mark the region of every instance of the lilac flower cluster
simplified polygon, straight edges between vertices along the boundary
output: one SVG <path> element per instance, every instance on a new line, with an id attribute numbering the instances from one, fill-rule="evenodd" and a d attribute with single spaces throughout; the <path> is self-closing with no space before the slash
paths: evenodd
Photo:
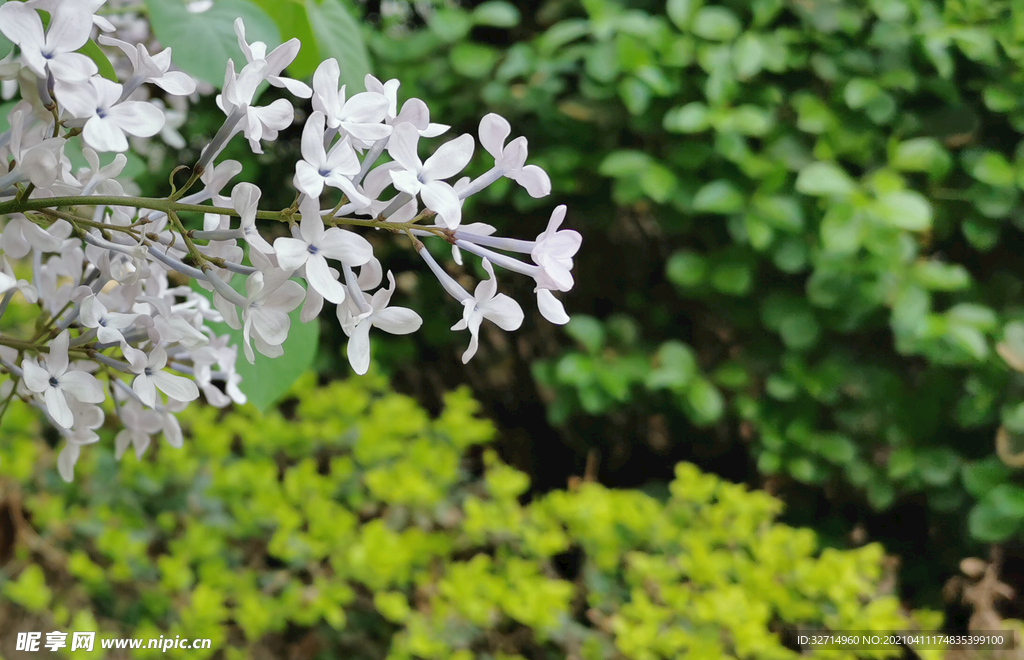
<path id="1" fill-rule="evenodd" d="M 238 70 L 230 59 L 218 103 L 226 119 L 190 171 L 190 179 L 167 198 L 132 197 L 133 183 L 122 176 L 129 140 L 167 134 L 168 111 L 143 85 L 156 85 L 167 98 L 195 93 L 196 82 L 173 67 L 170 48 L 151 56 L 145 45 L 100 34 L 96 41 L 120 56 L 119 69 L 132 71 L 121 84 L 101 77 L 93 60 L 79 52 L 95 31 L 117 32 L 97 11 L 105 0 L 12 0 L 0 6 L 0 31 L 18 47 L 0 66 L 0 80 L 18 80 L 24 96 L 8 114 L 10 129 L 0 135 L 0 281 L 0 321 L 15 295 L 38 307 L 40 316 L 30 337 L 0 326 L 0 416 L 14 397 L 40 408 L 66 440 L 57 462 L 61 476 L 70 481 L 82 446 L 95 442 L 109 405 L 123 430 L 115 437 L 118 457 L 131 446 L 140 457 L 156 433 L 178 447 L 183 437 L 174 414 L 202 395 L 214 407 L 246 402 L 235 367 L 238 349 L 209 326 L 222 321 L 242 332 L 244 358 L 280 357 L 290 328 L 289 313 L 301 306 L 301 322 L 312 322 L 329 302 L 348 340 L 347 356 L 355 373 L 369 369 L 371 328 L 398 335 L 417 331 L 423 320 L 413 309 L 391 305 L 397 278 L 374 257 L 371 243 L 345 226 L 384 229 L 409 239 L 443 289 L 463 305 L 462 318 L 451 328 L 471 333 L 464 363 L 476 354 L 480 327 L 485 318 L 507 332 L 519 328 L 525 315 L 517 301 L 498 291 L 494 265 L 533 278 L 540 314 L 557 325 L 569 320 L 554 292 L 573 288 L 572 260 L 582 241 L 577 231 L 559 229 L 567 209 L 557 206 L 546 230 L 532 241 L 494 236 L 495 228 L 482 223 L 462 224 L 463 201 L 505 176 L 537 198 L 550 194 L 550 179 L 541 168 L 527 164 L 527 139 L 508 139 L 512 128 L 499 115 L 489 114 L 480 121 L 478 139 L 495 164 L 481 176 L 457 178 L 473 157 L 476 141 L 469 133 L 443 143 L 424 161 L 419 156 L 419 141 L 444 135 L 450 127 L 431 122 L 426 103 L 413 97 L 398 107 L 398 81 L 365 76 L 366 91 L 345 90 L 334 58 L 320 63 L 310 86 L 283 75 L 301 47 L 295 38 L 270 51 L 263 42 L 247 42 L 241 19 L 234 26 L 245 61 Z M 294 122 L 294 106 L 285 98 L 257 105 L 263 82 L 312 103 L 301 137 L 301 159 L 295 165 L 296 200 L 286 210 L 259 210 L 260 189 L 244 181 L 224 190 L 242 168 L 237 161 L 217 159 L 230 139 L 241 132 L 255 154 Z M 421 239 L 447 241 L 459 265 L 464 251 L 480 258 L 488 277 L 470 294 L 425 250 Z M 79 138 L 88 167 L 74 173 L 64 147 Z M 257 221 L 289 223 L 291 237 L 264 238 Z M 185 230 L 178 213 L 204 213 L 203 230 Z M 213 296 L 200 295 L 189 285 L 193 281 Z M 111 163 L 101 166 L 102 153 L 115 153 Z M 232 286 L 244 278 L 244 294 Z"/>

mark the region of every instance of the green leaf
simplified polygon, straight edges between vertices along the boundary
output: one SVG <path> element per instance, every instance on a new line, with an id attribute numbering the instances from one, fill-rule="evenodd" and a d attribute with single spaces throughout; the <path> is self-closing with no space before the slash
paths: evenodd
<path id="1" fill-rule="evenodd" d="M 621 80 L 617 88 L 620 96 L 628 111 L 633 115 L 640 115 L 644 113 L 649 106 L 651 99 L 651 88 L 636 77 L 630 76 Z"/>
<path id="2" fill-rule="evenodd" d="M 1007 432 L 1017 435 L 1024 434 L 1024 402 L 1017 402 L 1005 405 L 1002 410 L 1000 419 Z"/>
<path id="3" fill-rule="evenodd" d="M 688 26 L 696 7 L 700 4 L 700 0 L 668 0 L 666 4 L 666 12 L 669 18 L 678 29 L 685 31 Z"/>
<path id="4" fill-rule="evenodd" d="M 618 178 L 627 176 L 640 175 L 650 165 L 651 157 L 644 152 L 633 150 L 619 150 L 612 152 L 606 156 L 599 166 L 598 171 L 600 175 Z"/>
<path id="5" fill-rule="evenodd" d="M 851 439 L 844 435 L 837 433 L 827 433 L 815 437 L 814 446 L 818 453 L 832 463 L 839 465 L 846 465 L 853 459 L 856 454 L 856 445 Z"/>
<path id="6" fill-rule="evenodd" d="M 666 131 L 677 133 L 698 133 L 706 130 L 710 127 L 709 108 L 702 102 L 692 102 L 680 107 L 673 108 L 666 113 L 663 120 L 663 126 Z"/>
<path id="7" fill-rule="evenodd" d="M 902 447 L 892 452 L 889 457 L 887 463 L 887 474 L 890 480 L 901 480 L 912 474 L 915 470 L 915 456 L 913 450 L 907 447 Z"/>
<path id="8" fill-rule="evenodd" d="M 449 59 L 454 70 L 463 76 L 476 79 L 489 77 L 499 57 L 498 51 L 491 47 L 471 42 L 462 42 L 455 45 L 449 54 Z"/>
<path id="9" fill-rule="evenodd" d="M 252 0 L 273 19 L 283 37 L 299 39 L 302 45 L 296 58 L 288 67 L 289 74 L 295 78 L 307 78 L 312 75 L 321 61 L 305 6 L 301 0 Z"/>
<path id="10" fill-rule="evenodd" d="M 261 41 L 267 44 L 268 51 L 282 43 L 275 22 L 260 8 L 248 0 L 218 0 L 205 12 L 198 14 L 189 12 L 181 0 L 145 0 L 152 31 L 161 44 L 172 48 L 172 59 L 183 71 L 218 88 L 222 88 L 228 58 L 234 60 L 236 72 L 245 64 L 244 56 L 238 45 L 233 23 L 238 18 L 243 18 L 248 42 Z"/>
<path id="11" fill-rule="evenodd" d="M 976 328 L 968 325 L 958 324 L 950 324 L 948 329 L 947 336 L 950 342 L 962 349 L 972 357 L 977 360 L 984 360 L 988 354 L 988 344 L 983 333 Z"/>
<path id="12" fill-rule="evenodd" d="M 468 35 L 473 25 L 472 15 L 461 9 L 448 7 L 442 7 L 433 13 L 427 21 L 430 31 L 446 43 L 453 43 L 463 39 Z"/>
<path id="13" fill-rule="evenodd" d="M 872 80 L 861 78 L 853 78 L 847 84 L 844 90 L 844 99 L 847 105 L 853 109 L 859 109 L 864 107 L 881 94 L 881 89 L 877 83 Z"/>
<path id="14" fill-rule="evenodd" d="M 703 281 L 707 272 L 707 262 L 705 257 L 690 251 L 681 250 L 672 254 L 666 265 L 666 277 L 674 284 L 682 288 L 694 287 Z"/>
<path id="15" fill-rule="evenodd" d="M 592 354 L 597 353 L 605 343 L 605 332 L 603 326 L 599 320 L 591 316 L 582 314 L 575 314 L 569 323 L 564 326 L 567 334 L 579 342 Z"/>
<path id="16" fill-rule="evenodd" d="M 76 52 L 84 54 L 94 61 L 97 66 L 99 74 L 104 78 L 114 82 L 118 82 L 116 73 L 108 58 L 93 40 L 89 39 L 84 46 Z"/>
<path id="17" fill-rule="evenodd" d="M 693 200 L 693 210 L 700 212 L 723 214 L 731 214 L 739 211 L 745 206 L 745 199 L 743 194 L 736 185 L 727 180 L 720 179 L 706 184 L 699 189 Z"/>
<path id="18" fill-rule="evenodd" d="M 947 448 L 930 448 L 916 453 L 917 470 L 924 482 L 933 486 L 944 486 L 950 483 L 956 475 L 960 466 L 960 460 L 958 454 Z"/>
<path id="19" fill-rule="evenodd" d="M 938 291 L 957 291 L 970 287 L 971 279 L 970 273 L 962 265 L 947 263 L 933 259 L 916 261 L 911 272 L 915 281 L 929 290 Z"/>
<path id="20" fill-rule="evenodd" d="M 679 341 L 671 340 L 663 344 L 654 357 L 655 368 L 649 373 L 645 383 L 646 387 L 651 390 L 666 389 L 679 389 L 688 385 L 697 372 L 697 364 L 695 354 L 689 346 Z"/>
<path id="21" fill-rule="evenodd" d="M 751 268 L 748 264 L 738 261 L 727 261 L 716 266 L 711 277 L 712 286 L 718 291 L 737 296 L 747 295 L 753 283 L 753 273 Z"/>
<path id="22" fill-rule="evenodd" d="M 804 350 L 815 345 L 820 335 L 820 327 L 813 313 L 809 310 L 805 309 L 786 315 L 779 326 L 779 333 L 787 347 L 797 350 Z"/>
<path id="23" fill-rule="evenodd" d="M 691 382 L 686 391 L 685 398 L 689 415 L 694 424 L 698 426 L 706 426 L 719 420 L 724 412 L 724 400 L 720 392 L 711 382 L 704 378 L 698 377 Z"/>
<path id="24" fill-rule="evenodd" d="M 1014 184 L 1015 174 L 1013 167 L 1002 154 L 994 151 L 988 151 L 976 159 L 969 173 L 976 179 L 986 184 L 998 187 L 1007 187 Z"/>
<path id="25" fill-rule="evenodd" d="M 0 58 L 6 57 L 9 53 L 13 50 L 14 44 L 10 41 L 0 32 Z M 7 0 L 0 0 L 0 5 L 4 5 Z"/>
<path id="26" fill-rule="evenodd" d="M 891 157 L 890 162 L 893 167 L 900 170 L 926 172 L 937 178 L 947 173 L 952 165 L 952 158 L 937 139 L 926 137 L 920 137 L 907 140 L 899 143 Z"/>
<path id="27" fill-rule="evenodd" d="M 1003 541 L 1013 535 L 1018 529 L 1020 522 L 1019 518 L 1005 515 L 989 504 L 980 503 L 971 510 L 968 520 L 968 525 L 971 536 L 976 540 L 987 543 Z"/>
<path id="28" fill-rule="evenodd" d="M 659 203 L 666 203 L 672 196 L 678 186 L 678 180 L 671 170 L 661 164 L 652 162 L 641 176 L 640 181 L 641 188 L 647 196 Z"/>
<path id="29" fill-rule="evenodd" d="M 981 498 L 1009 479 L 1012 470 L 996 457 L 992 456 L 985 459 L 974 461 L 963 465 L 961 469 L 961 480 L 966 490 L 974 497 Z"/>
<path id="30" fill-rule="evenodd" d="M 752 104 L 742 104 L 724 116 L 723 121 L 716 124 L 716 128 L 721 131 L 733 131 L 745 135 L 759 137 L 766 135 L 773 127 L 773 117 L 770 111 Z"/>
<path id="31" fill-rule="evenodd" d="M 856 184 L 846 171 L 834 163 L 828 162 L 816 162 L 808 165 L 799 172 L 795 185 L 797 191 L 807 195 L 816 196 L 847 196 L 856 190 Z"/>
<path id="32" fill-rule="evenodd" d="M 732 11 L 724 7 L 718 6 L 706 6 L 699 10 L 693 20 L 692 30 L 695 35 L 711 41 L 728 41 L 734 39 L 740 34 L 742 27 L 740 21 Z"/>
<path id="33" fill-rule="evenodd" d="M 1012 484 L 1004 483 L 997 486 L 991 491 L 988 494 L 983 501 L 989 503 L 998 511 L 1004 515 L 1014 518 L 1018 520 L 1024 519 L 1024 488 Z"/>
<path id="34" fill-rule="evenodd" d="M 910 231 L 924 231 L 930 228 L 932 223 L 932 208 L 926 199 L 916 191 L 905 190 L 888 193 L 879 198 L 875 208 L 876 215 L 884 222 L 890 226 Z"/>
<path id="35" fill-rule="evenodd" d="M 338 0 L 322 0 L 319 5 L 313 0 L 306 0 L 306 9 L 311 29 L 316 41 L 321 60 L 333 57 L 338 61 L 341 73 L 340 82 L 347 85 L 347 91 L 349 95 L 365 89 L 364 79 L 366 74 L 371 72 L 371 66 L 365 43 L 359 26 L 347 8 Z"/>
<path id="36" fill-rule="evenodd" d="M 737 76 L 741 80 L 749 80 L 762 71 L 765 59 L 766 49 L 761 36 L 752 32 L 746 32 L 735 42 L 733 53 L 733 60 Z"/>
<path id="37" fill-rule="evenodd" d="M 515 6 L 502 0 L 489 0 L 479 5 L 473 10 L 471 17 L 474 24 L 486 26 L 508 28 L 514 27 L 520 23 L 520 12 Z"/>

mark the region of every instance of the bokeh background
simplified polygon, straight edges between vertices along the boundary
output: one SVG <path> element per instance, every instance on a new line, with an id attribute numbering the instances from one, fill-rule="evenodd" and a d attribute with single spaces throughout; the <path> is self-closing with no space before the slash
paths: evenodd
<path id="1" fill-rule="evenodd" d="M 209 21 L 245 16 L 268 42 L 299 36 L 305 48 L 290 73 L 307 78 L 323 57 L 336 56 L 355 91 L 365 72 L 402 81 L 398 100 L 419 96 L 451 131 L 434 144 L 476 128 L 488 111 L 505 116 L 553 181 L 552 195 L 536 201 L 506 179 L 467 201 L 463 217 L 527 239 L 541 233 L 555 204 L 569 206 L 565 225 L 583 234 L 566 327 L 551 326 L 535 311 L 531 282 L 499 270 L 502 290 L 523 302 L 527 320 L 515 334 L 484 326 L 478 356 L 463 366 L 464 335 L 448 330 L 461 315 L 405 242 L 371 236 L 380 261 L 398 274 L 402 303 L 421 312 L 425 326 L 411 337 L 375 336 L 371 375 L 352 376 L 333 315 L 292 335 L 282 360 L 247 375 L 252 404 L 231 413 L 196 406 L 183 415 L 189 438 L 182 450 L 156 444 L 140 459 L 93 446 L 67 485 L 55 473 L 56 439 L 27 408 L 14 406 L 0 428 L 0 654 L 11 658 L 15 630 L 78 629 L 110 635 L 211 637 L 212 650 L 177 652 L 182 657 L 255 658 L 597 659 L 841 657 L 797 647 L 797 629 L 1012 629 L 1024 615 L 1024 478 L 1024 240 L 1024 5 L 1008 0 L 505 1 L 442 3 L 216 0 Z M 160 193 L 171 165 L 191 162 L 222 118 L 209 95 L 192 107 L 180 150 L 139 145 L 133 163 L 142 187 Z M 302 114 L 293 130 L 258 158 L 237 140 L 224 155 L 241 160 L 271 209 L 288 206 Z M 174 47 L 176 64 L 216 86 L 224 63 L 187 48 L 190 18 L 167 0 L 145 3 L 156 41 Z M 473 258 L 458 268 L 442 243 L 434 254 L 469 286 L 484 273 Z M 890 648 L 844 656 L 963 657 Z M 489 157 L 479 148 L 469 173 L 486 171 Z"/>

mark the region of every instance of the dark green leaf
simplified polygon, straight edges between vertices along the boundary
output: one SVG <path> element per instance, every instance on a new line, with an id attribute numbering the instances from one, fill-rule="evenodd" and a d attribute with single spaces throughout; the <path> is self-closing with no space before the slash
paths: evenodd
<path id="1" fill-rule="evenodd" d="M 338 0 L 322 0 L 319 5 L 313 0 L 306 0 L 306 9 L 312 31 L 316 39 L 317 48 L 322 59 L 333 57 L 338 61 L 341 73 L 340 82 L 347 85 L 348 95 L 365 90 L 364 78 L 366 74 L 371 72 L 370 60 L 359 26 L 347 8 Z"/>
<path id="2" fill-rule="evenodd" d="M 266 43 L 269 51 L 281 43 L 280 34 L 272 19 L 260 8 L 248 0 L 219 0 L 203 13 L 190 13 L 181 0 L 146 0 L 152 31 L 162 45 L 172 47 L 172 61 L 184 71 L 218 88 L 223 85 L 228 58 L 234 61 L 236 71 L 240 71 L 246 62 L 234 31 L 234 21 L 242 17 L 246 30 L 246 37 L 249 42 L 260 41 Z"/>

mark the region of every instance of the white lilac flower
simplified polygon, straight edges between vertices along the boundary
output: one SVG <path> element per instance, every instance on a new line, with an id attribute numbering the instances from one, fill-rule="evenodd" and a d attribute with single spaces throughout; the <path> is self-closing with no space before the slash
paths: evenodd
<path id="1" fill-rule="evenodd" d="M 495 167 L 502 175 L 519 183 L 532 197 L 537 198 L 548 195 L 551 191 L 550 179 L 544 170 L 535 165 L 524 165 L 528 154 L 526 137 L 518 137 L 505 145 L 505 141 L 512 130 L 509 122 L 499 115 L 490 112 L 482 118 L 479 127 L 479 136 L 481 145 L 495 160 Z"/>
<path id="2" fill-rule="evenodd" d="M 9 2 L 0 6 L 0 31 L 11 41 L 19 46 L 21 62 L 39 77 L 45 79 L 48 71 L 56 81 L 84 82 L 97 73 L 97 66 L 89 57 L 76 51 L 87 43 L 92 27 L 93 10 L 88 2 L 64 2 L 53 7 L 49 24 L 45 32 L 40 14 L 25 3 Z"/>
<path id="3" fill-rule="evenodd" d="M 90 295 L 80 302 L 80 318 L 84 327 L 96 329 L 96 336 L 100 343 L 107 344 L 127 344 L 122 331 L 132 326 L 140 314 L 109 312 L 96 295 Z"/>
<path id="4" fill-rule="evenodd" d="M 0 294 L 5 294 L 9 291 L 14 290 L 21 292 L 27 302 L 34 303 L 38 300 L 38 295 L 34 286 L 26 280 L 17 278 L 10 265 L 6 260 L 3 254 L 0 254 Z"/>
<path id="5" fill-rule="evenodd" d="M 297 38 L 293 38 L 282 44 L 268 54 L 266 43 L 259 41 L 250 43 L 246 42 L 244 24 L 241 18 L 237 18 L 234 23 L 234 28 L 240 48 L 249 63 L 258 60 L 266 61 L 265 79 L 273 86 L 286 89 L 295 96 L 302 98 L 309 98 L 312 93 L 310 87 L 300 81 L 280 76 L 283 71 L 296 57 L 300 49 L 300 43 Z"/>
<path id="6" fill-rule="evenodd" d="M 129 363 L 131 371 L 137 374 L 132 383 L 132 389 L 147 406 L 154 407 L 158 404 L 156 393 L 158 389 L 171 398 L 183 402 L 195 400 L 199 395 L 198 387 L 189 379 L 162 371 L 167 363 L 166 351 L 160 346 L 154 347 L 148 356 L 144 351 L 127 346 L 121 348 Z"/>
<path id="7" fill-rule="evenodd" d="M 171 71 L 171 48 L 166 48 L 155 55 L 150 55 L 143 43 L 132 44 L 101 34 L 98 38 L 99 43 L 117 47 L 126 55 L 132 67 L 132 76 L 125 84 L 124 95 L 131 94 L 143 81 L 155 84 L 168 93 L 180 96 L 192 94 L 196 88 L 196 83 L 190 76 L 180 71 Z"/>
<path id="8" fill-rule="evenodd" d="M 429 119 L 429 109 L 421 99 L 411 98 L 404 103 L 400 112 L 397 109 L 397 93 L 400 83 L 396 78 L 383 83 L 371 74 L 367 74 L 364 79 L 364 86 L 368 92 L 374 92 L 385 96 L 388 102 L 388 107 L 384 122 L 392 126 L 402 123 L 411 123 L 419 130 L 421 137 L 431 138 L 443 134 L 451 127 L 444 124 L 431 123 Z"/>
<path id="9" fill-rule="evenodd" d="M 305 293 L 301 285 L 289 279 L 290 273 L 275 267 L 268 257 L 257 251 L 251 251 L 250 258 L 258 270 L 246 279 L 246 295 L 242 302 L 242 320 L 240 324 L 233 305 L 217 292 L 214 296 L 215 304 L 230 327 L 243 330 L 243 351 L 249 363 L 254 363 L 255 358 L 250 340 L 260 353 L 269 357 L 278 357 L 283 354 L 282 344 L 287 337 L 291 322 L 288 314 L 302 303 Z"/>
<path id="10" fill-rule="evenodd" d="M 401 307 L 389 307 L 390 300 L 396 288 L 394 275 L 389 271 L 387 276 L 391 287 L 378 289 L 367 303 L 363 291 L 353 291 L 351 296 L 361 298 L 360 313 L 354 317 L 348 309 L 340 305 L 336 309 L 343 329 L 350 338 L 346 348 L 347 356 L 354 371 L 360 375 L 366 374 L 369 366 L 370 356 L 369 329 L 375 327 L 391 334 L 400 335 L 409 334 L 418 330 L 422 324 L 422 319 L 415 311 Z"/>
<path id="11" fill-rule="evenodd" d="M 294 115 L 294 109 L 287 99 L 277 99 L 266 106 L 253 106 L 254 96 L 260 84 L 265 80 L 268 70 L 267 61 L 258 59 L 248 64 L 236 75 L 233 62 L 229 59 L 222 93 L 216 97 L 217 105 L 230 117 L 236 117 L 239 122 L 232 130 L 241 130 L 249 142 L 253 153 L 263 154 L 260 141 L 264 139 L 271 141 L 276 139 L 279 131 L 291 125 Z"/>
<path id="12" fill-rule="evenodd" d="M 74 420 L 68 397 L 84 403 L 101 403 L 105 398 L 103 388 L 93 375 L 83 371 L 69 370 L 69 332 L 65 330 L 52 340 L 42 366 L 29 357 L 23 360 L 22 365 L 24 380 L 29 390 L 42 396 L 49 414 L 58 425 L 64 428 L 71 428 Z"/>
<path id="13" fill-rule="evenodd" d="M 465 134 L 442 145 L 425 162 L 420 160 L 417 151 L 420 134 L 412 124 L 400 124 L 395 127 L 387 147 L 388 153 L 402 166 L 403 170 L 394 170 L 390 173 L 396 189 L 411 195 L 419 195 L 426 207 L 437 213 L 440 220 L 448 229 L 455 229 L 461 222 L 461 201 L 452 186 L 444 181 L 462 171 L 472 158 L 475 144 L 472 136 Z"/>
<path id="14" fill-rule="evenodd" d="M 123 86 L 97 76 L 85 82 L 76 83 L 59 81 L 54 85 L 55 93 L 66 110 L 75 118 L 86 121 L 82 133 L 86 142 L 96 150 L 106 152 L 123 152 L 129 148 L 125 133 L 138 137 L 150 137 L 160 132 L 165 122 L 165 116 L 159 109 L 148 103 L 140 101 L 120 101 Z"/>
<path id="15" fill-rule="evenodd" d="M 330 58 L 321 63 L 314 73 L 312 103 L 314 110 L 324 114 L 327 126 L 353 138 L 370 144 L 388 137 L 392 131 L 391 126 L 382 123 L 387 113 L 388 99 L 374 92 L 364 92 L 356 94 L 346 100 L 345 86 L 338 87 L 340 76 L 340 69 L 336 59 Z"/>
<path id="16" fill-rule="evenodd" d="M 261 194 L 260 189 L 251 183 L 242 182 L 236 185 L 232 190 L 231 198 L 232 206 L 240 215 L 240 226 L 244 238 L 251 247 L 266 254 L 273 253 L 274 249 L 259 232 L 255 224 L 257 207 Z"/>
<path id="17" fill-rule="evenodd" d="M 320 214 L 319 204 L 315 197 L 307 197 L 300 207 L 302 219 L 299 224 L 300 238 L 281 237 L 275 240 L 274 247 L 280 267 L 290 272 L 304 266 L 306 282 L 326 299 L 334 303 L 340 303 L 345 297 L 344 287 L 329 272 L 327 259 L 334 259 L 350 266 L 358 266 L 366 263 L 372 256 L 372 247 L 368 241 L 357 234 L 335 227 L 326 229 Z"/>
<path id="18" fill-rule="evenodd" d="M 360 163 L 352 146 L 348 136 L 337 142 L 327 151 L 324 146 L 325 134 L 325 115 L 318 111 L 314 111 L 307 120 L 302 133 L 301 146 L 302 159 L 296 163 L 296 171 L 293 182 L 299 191 L 313 198 L 319 198 L 325 185 L 339 189 L 344 192 L 350 201 L 361 204 L 369 204 L 369 200 L 358 191 L 350 178 L 360 172 Z"/>
<path id="19" fill-rule="evenodd" d="M 581 234 L 573 230 L 558 230 L 566 214 L 566 205 L 559 205 L 552 213 L 545 231 L 538 235 L 534 246 L 531 252 L 531 256 L 535 263 L 543 269 L 544 275 L 553 285 L 545 288 L 554 288 L 560 291 L 569 291 L 574 283 L 571 271 L 573 264 L 572 258 L 579 250 L 582 240 Z M 538 278 L 538 284 L 543 285 Z"/>
<path id="20" fill-rule="evenodd" d="M 469 346 L 462 356 L 463 363 L 467 363 L 477 353 L 479 329 L 483 319 L 490 320 L 503 330 L 510 331 L 518 329 L 524 318 L 524 314 L 519 304 L 507 295 L 497 292 L 497 284 L 492 265 L 487 259 L 483 259 L 482 264 L 490 279 L 478 283 L 473 297 L 462 300 L 464 307 L 463 319 L 452 326 L 452 330 L 470 329 L 471 339 Z"/>

